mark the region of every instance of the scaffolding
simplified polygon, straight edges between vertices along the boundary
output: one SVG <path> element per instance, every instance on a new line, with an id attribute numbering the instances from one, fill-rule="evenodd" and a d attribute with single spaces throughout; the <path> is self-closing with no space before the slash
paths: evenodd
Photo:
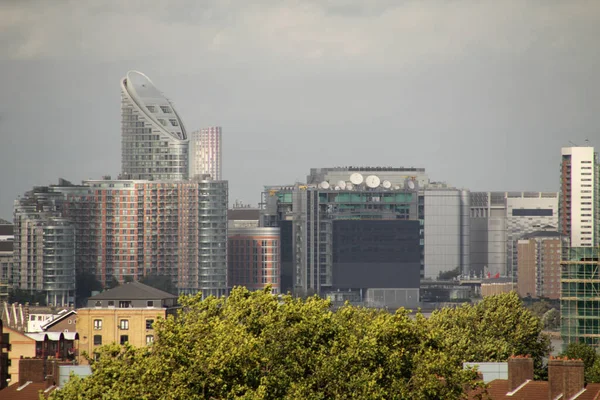
<path id="1" fill-rule="evenodd" d="M 582 342 L 597 347 L 600 343 L 600 261 L 599 256 L 600 248 L 586 247 L 569 248 L 567 256 L 561 263 L 561 335 L 565 346 L 574 342 Z"/>

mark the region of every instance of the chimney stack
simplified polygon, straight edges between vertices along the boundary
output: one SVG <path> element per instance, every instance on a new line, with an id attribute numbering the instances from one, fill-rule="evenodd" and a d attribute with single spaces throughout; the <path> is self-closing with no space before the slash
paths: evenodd
<path id="1" fill-rule="evenodd" d="M 562 394 L 562 399 L 568 400 L 584 389 L 584 364 L 582 360 L 572 360 L 566 359 L 550 359 L 548 365 L 549 399 L 553 400 Z"/>
<path id="2" fill-rule="evenodd" d="M 509 392 L 512 392 L 525 382 L 529 380 L 533 380 L 534 374 L 533 359 L 528 356 L 511 356 L 508 360 L 508 388 Z"/>

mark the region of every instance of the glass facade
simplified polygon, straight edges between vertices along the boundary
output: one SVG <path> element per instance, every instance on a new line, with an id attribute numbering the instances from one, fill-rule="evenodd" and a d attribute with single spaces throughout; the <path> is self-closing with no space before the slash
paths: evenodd
<path id="1" fill-rule="evenodd" d="M 600 343 L 600 261 L 599 256 L 600 248 L 582 247 L 569 248 L 567 257 L 561 263 L 561 335 L 565 345 L 575 342 L 583 342 L 597 347 Z"/>
<path id="2" fill-rule="evenodd" d="M 182 122 L 169 100 L 158 90 L 146 76 L 138 72 L 132 71 L 121 82 L 121 98 L 122 160 L 122 177 L 129 179 L 152 180 L 177 180 L 188 179 L 188 138 Z"/>

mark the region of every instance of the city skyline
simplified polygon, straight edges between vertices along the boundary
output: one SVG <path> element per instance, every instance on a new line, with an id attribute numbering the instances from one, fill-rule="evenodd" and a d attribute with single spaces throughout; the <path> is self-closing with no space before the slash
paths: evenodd
<path id="1" fill-rule="evenodd" d="M 600 52 L 593 39 L 600 28 L 600 5 L 578 2 L 543 4 L 516 2 L 465 3 L 464 7 L 434 2 L 395 4 L 349 2 L 325 5 L 313 1 L 302 8 L 294 4 L 265 2 L 261 13 L 250 5 L 231 8 L 217 2 L 198 6 L 182 3 L 170 10 L 158 2 L 154 8 L 108 3 L 100 6 L 60 2 L 54 5 L 33 1 L 2 4 L 1 55 L 0 131 L 3 141 L 0 150 L 0 217 L 11 220 L 13 199 L 35 185 L 45 185 L 62 176 L 75 182 L 119 173 L 120 147 L 119 95 L 113 85 L 127 70 L 138 69 L 149 75 L 174 101 L 189 131 L 216 124 L 226 129 L 228 144 L 223 174 L 230 180 L 230 199 L 256 204 L 263 185 L 300 180 L 311 166 L 388 165 L 425 167 L 432 178 L 475 191 L 558 191 L 559 182 L 555 172 L 560 149 L 571 141 L 581 145 L 587 137 L 598 148 L 598 119 L 594 105 L 600 101 L 599 81 L 595 78 Z M 468 32 L 462 28 L 467 21 L 474 23 Z"/>

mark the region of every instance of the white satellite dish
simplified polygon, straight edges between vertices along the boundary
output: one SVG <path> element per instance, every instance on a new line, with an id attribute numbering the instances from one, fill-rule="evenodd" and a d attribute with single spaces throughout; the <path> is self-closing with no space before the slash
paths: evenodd
<path id="1" fill-rule="evenodd" d="M 388 189 L 392 188 L 390 187 L 392 186 L 390 181 L 386 180 L 385 179 L 382 183 L 383 188 Z"/>
<path id="2" fill-rule="evenodd" d="M 363 184 L 363 176 L 359 173 L 352 173 L 350 177 L 350 182 L 354 185 L 360 185 L 362 182 Z"/>
<path id="3" fill-rule="evenodd" d="M 340 187 L 338 188 L 343 190 L 346 189 L 346 182 L 342 180 L 338 181 L 337 186 Z"/>
<path id="4" fill-rule="evenodd" d="M 340 190 L 340 188 L 337 184 L 334 188 L 334 190 Z"/>
<path id="5" fill-rule="evenodd" d="M 379 177 L 375 175 L 368 175 L 365 181 L 367 187 L 372 188 L 377 188 L 380 184 L 381 182 Z"/>
<path id="6" fill-rule="evenodd" d="M 326 181 L 324 181 L 320 183 L 320 188 L 325 189 L 329 189 L 330 187 L 329 183 Z"/>
<path id="7" fill-rule="evenodd" d="M 350 182 L 346 183 L 346 190 L 353 190 L 354 185 Z"/>
<path id="8" fill-rule="evenodd" d="M 394 190 L 400 190 L 400 186 L 394 186 Z"/>
<path id="9" fill-rule="evenodd" d="M 408 188 L 411 190 L 414 190 L 416 186 L 415 187 L 415 182 L 413 180 L 409 180 L 407 184 L 408 184 Z"/>

